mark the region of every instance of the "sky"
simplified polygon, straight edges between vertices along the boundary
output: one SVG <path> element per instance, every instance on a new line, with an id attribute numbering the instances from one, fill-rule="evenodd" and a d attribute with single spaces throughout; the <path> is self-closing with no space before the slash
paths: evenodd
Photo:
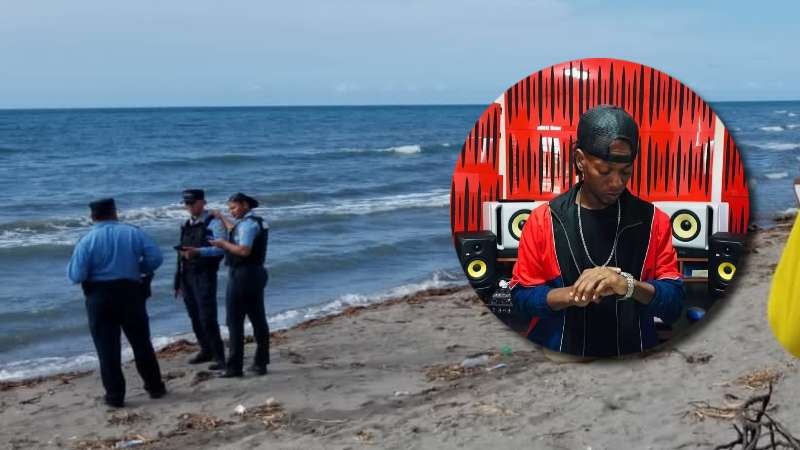
<path id="1" fill-rule="evenodd" d="M 531 73 L 558 62 L 585 57 L 612 57 L 644 63 L 676 77 L 709 101 L 800 100 L 800 60 L 798 56 L 800 9 L 797 2 L 675 1 L 650 5 L 634 1 L 496 0 L 244 0 L 232 1 L 190 0 L 110 2 L 106 0 L 0 0 L 0 108 L 285 105 L 439 104 L 488 104 L 510 85 Z"/>

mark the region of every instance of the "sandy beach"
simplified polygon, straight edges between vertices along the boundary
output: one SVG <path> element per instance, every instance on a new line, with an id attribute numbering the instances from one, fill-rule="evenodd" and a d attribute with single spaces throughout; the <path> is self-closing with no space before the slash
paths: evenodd
<path id="1" fill-rule="evenodd" d="M 434 290 L 364 308 L 349 309 L 342 314 L 306 323 L 274 335 L 269 376 L 234 380 L 213 378 L 201 368 L 184 363 L 194 348 L 189 343 L 178 343 L 161 352 L 159 359 L 170 393 L 160 400 L 149 400 L 131 363 L 125 366 L 128 389 L 126 409 L 111 409 L 102 404 L 99 376 L 93 372 L 0 384 L 0 444 L 7 449 L 48 448 L 98 449 L 120 447 L 156 449 L 181 448 L 345 449 L 368 448 L 562 448 L 566 449 L 643 448 L 709 448 L 735 440 L 735 409 L 745 399 L 766 392 L 770 379 L 775 383 L 769 413 L 796 436 L 800 435 L 800 363 L 777 345 L 768 329 L 765 310 L 770 279 L 790 227 L 785 222 L 770 230 L 753 233 L 750 254 L 734 293 L 710 312 L 706 321 L 648 356 L 628 360 L 581 363 L 558 363 L 505 327 L 485 309 L 469 288 Z M 489 355 L 484 365 L 463 369 L 460 362 L 479 353 Z M 254 351 L 248 344 L 247 357 Z"/>

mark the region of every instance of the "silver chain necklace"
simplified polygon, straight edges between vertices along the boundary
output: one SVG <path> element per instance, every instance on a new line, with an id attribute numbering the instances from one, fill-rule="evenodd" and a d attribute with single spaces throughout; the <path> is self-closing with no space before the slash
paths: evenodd
<path id="1" fill-rule="evenodd" d="M 581 216 L 581 207 L 582 209 L 580 198 L 581 190 L 577 192 L 578 208 L 578 223 L 579 233 L 585 253 L 590 263 L 595 267 L 601 266 L 594 262 L 589 252 L 583 232 Z M 618 241 L 619 233 L 619 229 L 621 221 L 621 207 L 619 198 L 618 197 L 617 202 L 618 215 L 617 213 L 617 224 L 615 232 L 615 236 L 611 251 L 606 261 L 602 265 L 602 267 L 606 267 L 609 263 L 615 253 Z"/>

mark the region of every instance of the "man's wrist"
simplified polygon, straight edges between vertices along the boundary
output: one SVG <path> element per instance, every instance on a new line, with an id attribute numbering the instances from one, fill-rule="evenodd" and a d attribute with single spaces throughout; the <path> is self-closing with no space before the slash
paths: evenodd
<path id="1" fill-rule="evenodd" d="M 621 300 L 626 300 L 632 298 L 635 290 L 636 282 L 635 278 L 630 273 L 624 272 L 620 272 L 620 276 L 623 282 L 624 290 L 620 299 Z"/>

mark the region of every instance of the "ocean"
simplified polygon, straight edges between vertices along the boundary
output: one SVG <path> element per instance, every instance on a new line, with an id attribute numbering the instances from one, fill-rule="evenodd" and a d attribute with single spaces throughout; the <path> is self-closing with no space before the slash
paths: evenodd
<path id="1" fill-rule="evenodd" d="M 87 202 L 101 196 L 114 196 L 123 221 L 138 225 L 156 239 L 166 259 L 156 276 L 148 305 L 154 341 L 158 347 L 187 334 L 191 327 L 182 302 L 171 297 L 179 226 L 186 217 L 179 196 L 184 188 L 204 188 L 211 208 L 224 208 L 227 197 L 238 190 L 252 195 L 263 203 L 258 211 L 271 225 L 268 264 L 270 278 L 266 293 L 268 318 L 273 331 L 305 320 L 424 289 L 466 283 L 451 243 L 448 206 L 452 171 L 463 140 L 485 106 L 413 106 L 0 110 L 0 381 L 94 367 L 96 360 L 88 330 L 81 290 L 66 280 L 65 268 L 75 242 L 90 227 Z M 733 134 L 746 161 L 751 189 L 753 223 L 768 227 L 776 216 L 796 207 L 791 182 L 800 172 L 800 102 L 712 103 Z M 224 324 L 225 269 L 220 271 L 220 321 Z"/>

